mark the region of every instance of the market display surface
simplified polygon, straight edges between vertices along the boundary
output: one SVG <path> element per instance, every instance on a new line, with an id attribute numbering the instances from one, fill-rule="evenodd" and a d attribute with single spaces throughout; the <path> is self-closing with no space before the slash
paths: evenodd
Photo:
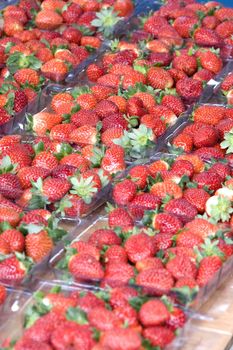
<path id="1" fill-rule="evenodd" d="M 202 315 L 201 307 L 225 281 L 229 283 L 233 262 L 233 10 L 213 1 L 201 4 L 191 0 L 172 0 L 165 3 L 124 0 L 111 1 L 61 0 L 21 0 L 5 7 L 1 12 L 0 31 L 0 331 L 0 348 L 6 350 L 66 350 L 147 350 L 196 348 L 194 337 L 204 338 L 208 331 L 223 332 L 228 340 L 218 337 L 224 348 L 230 340 L 226 335 L 232 335 L 232 327 L 216 329 L 208 324 L 212 315 Z M 203 320 L 204 333 L 194 326 Z"/>

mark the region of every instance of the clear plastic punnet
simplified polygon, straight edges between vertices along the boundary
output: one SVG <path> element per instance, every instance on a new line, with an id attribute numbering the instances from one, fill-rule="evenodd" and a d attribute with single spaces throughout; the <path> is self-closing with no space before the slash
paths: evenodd
<path id="1" fill-rule="evenodd" d="M 147 348 L 148 344 L 159 345 L 163 349 L 179 349 L 187 342 L 192 320 L 203 317 L 185 308 L 181 308 L 166 297 L 156 298 L 144 295 L 133 288 L 128 288 L 128 292 L 122 288 L 104 291 L 97 288 L 93 289 L 39 281 L 36 287 L 36 291 L 33 295 L 25 291 L 13 292 L 9 294 L 4 306 L 4 311 L 1 315 L 1 327 L 0 340 L 3 348 L 17 347 L 29 344 L 38 344 L 55 349 L 57 340 L 67 348 L 71 344 L 85 343 L 89 341 L 89 349 L 94 349 L 97 345 L 104 346 L 111 343 L 119 344 L 118 349 L 122 348 L 122 339 L 124 345 L 133 340 L 135 349 Z M 155 315 L 156 307 L 162 308 L 166 313 L 166 320 L 160 320 L 156 315 L 156 321 L 146 321 Z M 166 323 L 173 322 L 173 312 L 179 315 L 179 323 L 167 328 Z M 48 322 L 47 339 L 43 336 L 41 327 L 36 326 Z M 135 318 L 129 320 L 127 325 L 124 313 L 126 307 Z M 117 305 L 116 292 L 121 293 L 121 298 L 126 298 L 122 304 Z M 71 338 L 64 334 L 72 329 L 76 333 Z M 151 336 L 152 329 L 155 334 L 160 334 L 158 339 Z M 108 316 L 108 320 L 103 319 L 104 315 Z M 153 307 L 149 312 L 149 306 Z M 62 300 L 63 305 L 59 304 Z"/>

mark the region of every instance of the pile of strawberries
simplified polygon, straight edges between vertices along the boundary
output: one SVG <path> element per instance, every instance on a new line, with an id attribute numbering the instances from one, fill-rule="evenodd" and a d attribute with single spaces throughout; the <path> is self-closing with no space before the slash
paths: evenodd
<path id="1" fill-rule="evenodd" d="M 14 346 L 15 350 L 36 349 L 67 349 L 71 347 L 82 349 L 102 349 L 129 350 L 163 348 L 173 341 L 178 331 L 184 326 L 186 319 L 185 311 L 174 305 L 170 298 L 155 298 L 142 295 L 133 288 L 129 287 L 117 287 L 105 292 L 93 292 L 85 290 L 69 292 L 58 287 L 46 292 L 42 290 L 35 294 L 24 313 L 24 321 L 25 330 L 23 335 Z M 11 349 L 9 340 L 3 343 L 4 349 Z"/>
<path id="2" fill-rule="evenodd" d="M 44 85 L 51 80 L 57 82 L 63 81 L 68 73 L 89 57 L 92 52 L 100 48 L 104 39 L 110 35 L 116 23 L 121 19 L 130 15 L 134 7 L 131 0 L 107 1 L 100 2 L 96 1 L 88 2 L 84 1 L 48 0 L 43 1 L 31 0 L 22 0 L 16 5 L 10 5 L 3 10 L 3 25 L 0 31 L 0 63 L 1 67 L 0 76 L 0 124 L 6 123 L 12 115 L 22 111 L 30 102 L 34 101 Z"/>
<path id="3" fill-rule="evenodd" d="M 232 106 L 233 74 L 220 74 L 232 55 L 233 11 L 213 1 L 201 5 L 192 0 L 168 2 L 157 10 L 129 20 L 129 32 L 108 41 L 118 20 L 131 15 L 133 7 L 131 0 L 103 1 L 69 0 L 20 0 L 18 5 L 9 6 L 4 10 L 0 41 L 0 125 L 6 123 L 16 113 L 25 111 L 49 81 L 62 82 L 70 70 L 76 67 L 105 42 L 107 48 L 78 75 L 74 74 L 70 86 L 56 85 L 59 92 L 50 96 L 46 108 L 26 117 L 21 135 L 13 134 L 0 137 L 0 283 L 0 305 L 7 299 L 4 285 L 27 285 L 27 275 L 36 264 L 47 263 L 56 246 L 68 233 L 57 225 L 60 219 L 72 219 L 75 226 L 79 217 L 86 216 L 105 200 L 109 200 L 106 216 L 92 222 L 81 236 L 64 242 L 60 254 L 49 262 L 50 275 L 83 285 L 95 286 L 98 292 L 74 292 L 68 295 L 57 288 L 48 293 L 38 292 L 25 320 L 26 330 L 13 348 L 17 350 L 64 349 L 71 347 L 90 350 L 131 350 L 163 348 L 173 341 L 178 329 L 184 326 L 187 317 L 177 304 L 185 305 L 193 301 L 200 289 L 215 281 L 226 264 L 231 261 L 233 253 L 233 156 L 233 110 Z M 218 90 L 229 105 L 199 103 L 207 83 L 218 75 Z M 7 341 L 1 346 L 12 350 L 12 343 Z"/>

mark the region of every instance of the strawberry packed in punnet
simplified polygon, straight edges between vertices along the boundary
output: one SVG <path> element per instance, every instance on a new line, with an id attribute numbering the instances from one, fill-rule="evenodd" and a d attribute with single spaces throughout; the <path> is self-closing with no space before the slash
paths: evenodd
<path id="1" fill-rule="evenodd" d="M 8 6 L 2 11 L 3 25 L 0 31 L 0 125 L 6 123 L 12 115 L 22 111 L 30 102 L 34 101 L 44 85 L 51 81 L 60 82 L 64 80 L 69 72 L 77 67 L 94 52 L 99 49 L 106 38 L 112 35 L 113 30 L 118 21 L 132 14 L 134 6 L 131 0 L 78 2 L 79 1 L 47 0 L 43 1 L 29 0 L 20 0 L 17 4 Z"/>
<path id="2" fill-rule="evenodd" d="M 0 349 L 9 350 L 162 350 L 172 343 L 186 325 L 187 316 L 200 306 L 229 274 L 233 266 L 233 77 L 232 67 L 233 47 L 233 10 L 213 1 L 201 4 L 191 0 L 168 0 L 163 4 L 126 0 L 19 0 L 16 4 L 5 7 L 1 12 L 0 45 L 0 317 Z M 19 291 L 28 301 L 21 307 L 21 296 L 14 297 Z"/>
<path id="3" fill-rule="evenodd" d="M 233 255 L 232 234 L 232 186 L 231 170 L 230 165 L 221 161 L 206 165 L 197 154 L 185 154 L 180 156 L 155 161 L 147 165 L 136 165 L 129 170 L 127 178 L 121 180 L 114 185 L 112 196 L 115 206 L 109 205 L 107 218 L 100 219 L 96 224 L 97 228 L 92 226 L 68 245 L 57 263 L 55 268 L 62 278 L 68 279 L 71 275 L 76 282 L 84 282 L 99 283 L 102 288 L 134 284 L 142 286 L 145 292 L 159 296 L 165 293 L 182 292 L 182 287 L 186 286 L 191 288 L 202 287 L 209 283 L 227 259 Z"/>
<path id="4" fill-rule="evenodd" d="M 98 291 L 94 292 L 83 289 L 74 289 L 70 291 L 55 286 L 50 291 L 44 292 L 42 287 L 33 297 L 28 299 L 27 306 L 22 313 L 21 317 L 24 322 L 24 328 L 16 339 L 10 334 L 10 338 L 3 342 L 2 346 L 7 349 L 12 349 L 8 345 L 14 342 L 14 350 L 36 349 L 43 349 L 70 349 L 68 348 L 95 350 L 99 349 L 122 350 L 135 350 L 156 348 L 163 349 L 174 340 L 184 326 L 187 320 L 186 312 L 175 305 L 171 299 L 164 296 L 160 298 L 154 298 L 144 295 L 130 287 L 121 288 L 117 287 L 106 291 Z"/>

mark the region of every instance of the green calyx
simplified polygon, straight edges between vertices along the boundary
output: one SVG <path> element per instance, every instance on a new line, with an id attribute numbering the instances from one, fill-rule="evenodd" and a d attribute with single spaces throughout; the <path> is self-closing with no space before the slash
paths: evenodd
<path id="1" fill-rule="evenodd" d="M 228 154 L 233 153 L 233 130 L 232 128 L 229 132 L 224 135 L 224 141 L 222 141 L 220 145 L 222 149 L 227 149 L 226 152 Z"/>
<path id="2" fill-rule="evenodd" d="M 210 204 L 210 215 L 216 222 L 220 221 L 225 222 L 229 221 L 233 212 L 233 207 L 232 203 L 230 199 L 226 197 L 218 196 L 216 203 Z"/>
<path id="3" fill-rule="evenodd" d="M 12 164 L 11 160 L 9 156 L 4 156 L 1 161 L 0 166 L 0 174 L 11 173 L 15 174 L 16 173 L 16 169 L 18 165 L 19 164 Z"/>
<path id="4" fill-rule="evenodd" d="M 105 37 L 110 37 L 113 32 L 114 28 L 114 26 L 118 23 L 121 18 L 122 17 L 119 17 L 112 7 L 106 7 L 108 8 L 103 8 L 101 11 L 96 13 L 96 19 L 95 19 L 90 23 L 95 27 L 97 27 L 99 32 L 103 33 Z"/>
<path id="5" fill-rule="evenodd" d="M 40 69 L 42 64 L 40 60 L 36 58 L 33 54 L 29 55 L 26 55 L 20 52 L 16 52 L 9 56 L 9 57 L 6 63 L 6 65 L 11 74 L 12 74 L 16 73 L 18 69 L 26 68 L 30 68 L 35 70 L 39 70 Z"/>
<path id="6" fill-rule="evenodd" d="M 79 324 L 80 325 L 84 325 L 88 324 L 88 321 L 86 313 L 81 309 L 77 307 L 76 308 L 72 307 L 69 307 L 66 313 L 66 319 L 70 321 L 73 321 Z"/>
<path id="7" fill-rule="evenodd" d="M 70 192 L 70 193 L 75 194 L 82 198 L 86 204 L 90 204 L 94 196 L 97 192 L 98 191 L 92 181 L 93 181 L 93 176 L 91 176 L 86 179 L 84 179 L 81 175 L 79 178 L 75 177 L 71 177 L 70 180 L 70 181 L 73 186 Z"/>
<path id="8" fill-rule="evenodd" d="M 147 147 L 152 147 L 154 146 L 154 142 L 155 137 L 153 133 L 152 129 L 148 128 L 143 124 L 141 124 L 138 129 L 134 129 L 130 132 L 124 131 L 124 133 L 122 137 L 118 139 L 114 139 L 113 142 L 118 145 L 122 146 L 128 154 L 129 155 L 134 158 L 141 158 L 143 153 L 144 152 L 149 148 Z"/>

